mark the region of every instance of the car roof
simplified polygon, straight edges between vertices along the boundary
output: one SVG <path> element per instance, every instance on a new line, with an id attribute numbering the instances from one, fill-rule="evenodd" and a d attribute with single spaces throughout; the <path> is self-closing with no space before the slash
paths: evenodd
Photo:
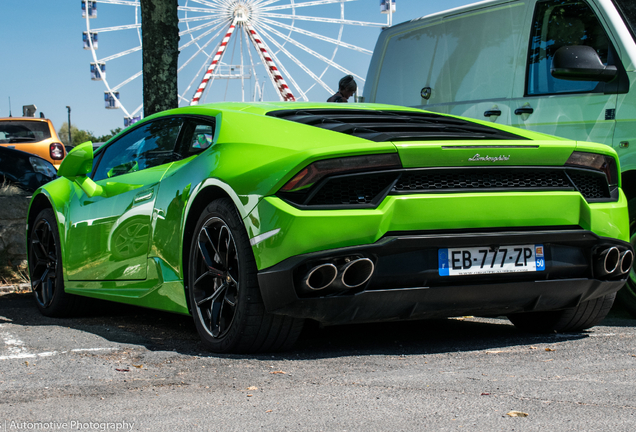
<path id="1" fill-rule="evenodd" d="M 409 107 L 384 104 L 356 103 L 338 103 L 316 102 L 217 102 L 213 103 L 181 107 L 157 113 L 142 119 L 145 121 L 150 119 L 159 118 L 169 115 L 182 115 L 186 114 L 201 115 L 215 115 L 219 112 L 228 111 L 241 112 L 265 116 L 270 112 L 283 110 L 324 109 L 330 109 L 334 110 L 339 109 L 365 110 L 376 111 L 382 110 L 403 111 L 422 111 L 421 109 Z"/>
<path id="2" fill-rule="evenodd" d="M 51 123 L 51 120 L 45 118 L 25 117 L 0 117 L 0 121 L 34 121 Z"/>
<path id="3" fill-rule="evenodd" d="M 191 115 L 214 116 L 224 112 L 228 112 L 266 116 L 273 119 L 282 120 L 273 115 L 276 111 L 296 111 L 311 110 L 338 111 L 351 110 L 376 112 L 383 111 L 391 111 L 395 113 L 414 114 L 418 115 L 425 114 L 434 115 L 451 119 L 460 119 L 468 123 L 479 124 L 486 127 L 524 136 L 526 139 L 537 140 L 557 140 L 570 141 L 566 139 L 504 125 L 497 124 L 487 121 L 440 113 L 434 113 L 418 108 L 386 104 L 368 103 L 338 103 L 316 102 L 284 102 L 220 102 L 191 106 L 181 107 L 157 113 L 145 118 L 142 122 L 136 124 L 130 127 L 138 126 L 148 121 L 174 115 Z"/>

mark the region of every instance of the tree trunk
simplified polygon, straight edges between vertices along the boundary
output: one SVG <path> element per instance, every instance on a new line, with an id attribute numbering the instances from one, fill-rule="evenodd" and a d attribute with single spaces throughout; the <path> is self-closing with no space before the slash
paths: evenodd
<path id="1" fill-rule="evenodd" d="M 178 86 L 177 82 L 179 30 L 178 25 L 178 0 L 141 0 L 142 37 L 143 47 L 143 94 L 144 116 L 148 116 L 157 112 L 178 107 Z"/>

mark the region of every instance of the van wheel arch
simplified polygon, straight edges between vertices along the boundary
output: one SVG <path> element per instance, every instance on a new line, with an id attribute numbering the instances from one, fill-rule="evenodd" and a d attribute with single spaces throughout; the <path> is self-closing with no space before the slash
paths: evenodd
<path id="1" fill-rule="evenodd" d="M 636 233 L 636 170 L 625 171 L 621 174 L 622 180 L 622 189 L 626 196 L 628 203 L 630 230 L 630 241 L 634 244 L 632 239 Z M 632 268 L 625 286 L 618 291 L 617 295 L 617 299 L 632 316 L 636 317 L 636 270 Z"/>
<path id="2" fill-rule="evenodd" d="M 628 201 L 630 217 L 630 221 L 636 218 L 636 170 L 629 170 L 621 173 L 622 183 L 621 187 L 626 196 Z"/>

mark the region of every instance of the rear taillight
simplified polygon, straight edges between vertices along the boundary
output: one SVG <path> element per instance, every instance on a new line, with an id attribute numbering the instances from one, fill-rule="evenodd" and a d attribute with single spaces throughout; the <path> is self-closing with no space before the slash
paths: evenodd
<path id="1" fill-rule="evenodd" d="M 287 192 L 292 192 L 301 190 L 311 186 L 326 176 L 349 173 L 380 170 L 396 169 L 403 168 L 398 154 L 380 154 L 378 155 L 371 155 L 337 158 L 317 161 L 306 167 L 297 174 L 282 187 L 280 191 Z"/>
<path id="2" fill-rule="evenodd" d="M 60 143 L 54 143 L 50 144 L 50 155 L 51 159 L 56 160 L 61 160 L 64 158 L 65 154 L 64 146 Z"/>
<path id="3" fill-rule="evenodd" d="M 614 157 L 600 154 L 575 151 L 571 155 L 567 161 L 566 165 L 579 167 L 601 171 L 605 174 L 610 185 L 618 185 L 618 178 L 619 178 L 617 165 Z"/>

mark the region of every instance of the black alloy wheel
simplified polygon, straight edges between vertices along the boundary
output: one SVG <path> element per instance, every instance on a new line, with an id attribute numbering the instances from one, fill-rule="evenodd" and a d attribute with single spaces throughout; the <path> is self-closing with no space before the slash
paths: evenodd
<path id="1" fill-rule="evenodd" d="M 221 219 L 217 217 L 210 217 L 199 230 L 196 246 L 194 267 L 192 289 L 194 308 L 203 327 L 212 338 L 219 339 L 225 337 L 231 327 L 237 312 L 237 301 L 240 287 L 239 280 L 239 273 L 240 265 L 235 240 L 227 224 Z"/>
<path id="2" fill-rule="evenodd" d="M 54 228 L 46 217 L 38 217 L 32 232 L 30 242 L 30 276 L 32 288 L 35 298 L 40 307 L 45 308 L 50 307 L 57 285 L 57 273 L 58 261 L 57 242 L 53 232 Z"/>
<path id="3" fill-rule="evenodd" d="M 57 222 L 52 209 L 44 209 L 37 216 L 30 231 L 28 248 L 29 266 L 29 274 L 36 305 L 43 315 L 53 317 L 61 317 L 76 314 L 86 305 L 81 297 L 68 294 L 64 292 L 64 285 L 61 248 Z"/>
<path id="4" fill-rule="evenodd" d="M 211 351 L 221 353 L 247 353 L 269 351 L 282 351 L 290 348 L 298 337 L 302 329 L 305 320 L 266 313 L 257 279 L 257 268 L 246 230 L 234 204 L 229 198 L 215 200 L 204 209 L 196 225 L 191 242 L 186 284 L 190 310 L 198 332 L 205 346 Z"/>

